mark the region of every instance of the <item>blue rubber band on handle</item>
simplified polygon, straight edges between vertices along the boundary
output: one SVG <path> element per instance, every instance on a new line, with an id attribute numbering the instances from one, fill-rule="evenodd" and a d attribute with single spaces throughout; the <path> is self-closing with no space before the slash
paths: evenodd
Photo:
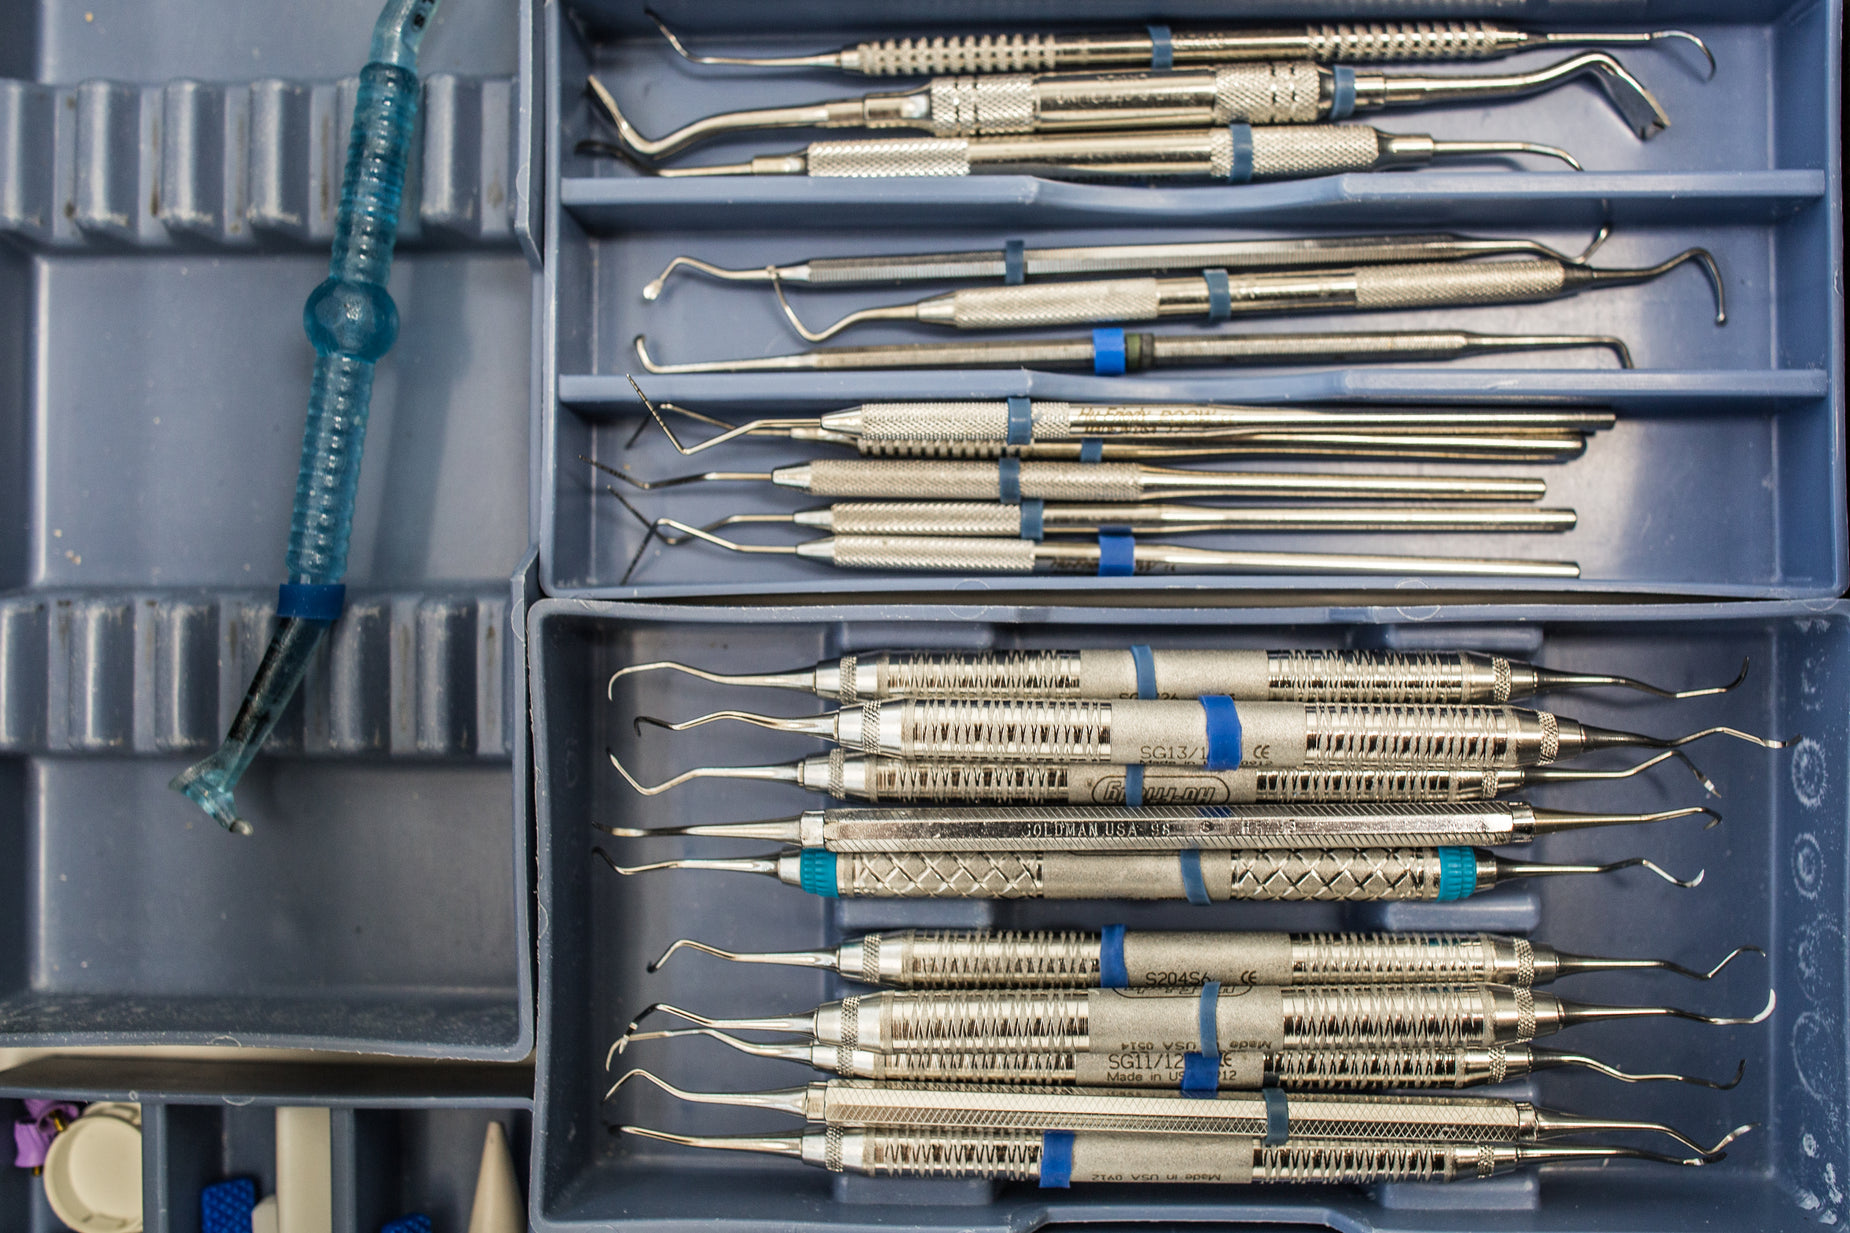
<path id="1" fill-rule="evenodd" d="M 1183 1064 L 1179 1088 L 1183 1096 L 1198 1099 L 1215 1098 L 1219 1092 L 1220 1056 L 1192 1052 L 1183 1054 Z"/>
<path id="2" fill-rule="evenodd" d="M 1031 444 L 1033 436 L 1032 409 L 1031 400 L 1024 396 L 1012 396 L 1007 399 L 1007 413 L 1006 444 L 1012 446 L 1021 446 Z"/>
<path id="3" fill-rule="evenodd" d="M 1097 572 L 1098 577 L 1129 577 L 1135 573 L 1135 546 L 1134 535 L 1122 532 L 1101 530 L 1098 537 L 1099 553 Z"/>
<path id="4" fill-rule="evenodd" d="M 1146 644 L 1137 644 L 1130 647 L 1130 654 L 1133 662 L 1137 691 L 1137 698 L 1143 700 L 1153 700 L 1157 698 L 1155 679 L 1153 653 L 1151 648 Z"/>
<path id="5" fill-rule="evenodd" d="M 1468 847 L 1443 846 L 1437 849 L 1440 865 L 1440 878 L 1437 899 L 1442 902 L 1462 900 L 1474 894 L 1477 887 L 1477 862 L 1475 850 Z"/>
<path id="6" fill-rule="evenodd" d="M 1126 988 L 1130 985 L 1124 959 L 1124 940 L 1126 928 L 1123 924 L 1108 924 L 1101 930 L 1100 959 L 1100 983 L 1102 988 Z"/>
<path id="7" fill-rule="evenodd" d="M 1126 371 L 1126 346 L 1124 330 L 1114 327 L 1106 327 L 1093 329 L 1094 370 L 1096 375 L 1123 375 Z"/>
<path id="8" fill-rule="evenodd" d="M 1038 1183 L 1040 1188 L 1065 1189 L 1070 1187 L 1071 1179 L 1074 1133 L 1069 1131 L 1044 1131 Z"/>
<path id="9" fill-rule="evenodd" d="M 1206 888 L 1201 866 L 1201 852 L 1197 849 L 1183 849 L 1178 854 L 1179 867 L 1187 902 L 1197 906 L 1206 906 L 1212 903 Z"/>
<path id="10" fill-rule="evenodd" d="M 1101 462 L 1103 458 L 1103 440 L 1095 438 L 1083 439 L 1080 445 L 1079 462 L 1094 464 Z"/>
<path id="11" fill-rule="evenodd" d="M 1124 796 L 1124 805 L 1133 808 L 1141 808 L 1144 803 L 1144 768 L 1140 763 L 1125 767 Z"/>
<path id="12" fill-rule="evenodd" d="M 1231 162 L 1228 180 L 1233 183 L 1247 183 L 1252 179 L 1254 170 L 1254 158 L 1252 128 L 1249 124 L 1237 123 L 1228 126 L 1232 141 Z"/>
<path id="13" fill-rule="evenodd" d="M 1232 699 L 1225 695 L 1207 695 L 1198 699 L 1204 711 L 1207 741 L 1205 769 L 1217 771 L 1237 768 L 1243 760 L 1242 743 L 1242 727 L 1237 708 Z"/>
<path id="14" fill-rule="evenodd" d="M 1005 284 L 1010 285 L 1020 285 L 1025 282 L 1025 242 L 1020 239 L 1011 239 L 1006 241 L 1003 249 L 1005 265 Z"/>
<path id="15" fill-rule="evenodd" d="M 1173 69 L 1174 61 L 1174 53 L 1172 33 L 1168 25 L 1152 24 L 1146 28 L 1152 44 L 1151 61 L 1151 69 L 1159 71 L 1167 71 Z"/>
<path id="16" fill-rule="evenodd" d="M 1019 536 L 1024 539 L 1039 541 L 1044 538 L 1044 502 L 1039 499 L 1028 499 L 1020 502 Z"/>
<path id="17" fill-rule="evenodd" d="M 1221 986 L 1219 981 L 1208 981 L 1203 984 L 1198 1002 L 1198 1050 L 1201 1054 L 1218 1056 L 1220 1052 L 1218 1044 L 1217 1009 Z"/>
<path id="18" fill-rule="evenodd" d="M 1332 69 L 1333 89 L 1329 119 L 1339 120 L 1351 117 L 1354 112 L 1356 97 L 1356 74 L 1354 68 L 1346 66 L 1337 66 Z"/>
<path id="19" fill-rule="evenodd" d="M 836 853 L 821 849 L 805 849 L 801 852 L 799 868 L 801 890 L 823 897 L 839 897 L 839 886 Z"/>
<path id="20" fill-rule="evenodd" d="M 339 617 L 343 609 L 345 589 L 343 584 L 284 583 L 279 585 L 276 612 L 277 617 L 333 622 Z"/>
<path id="21" fill-rule="evenodd" d="M 1208 319 L 1217 322 L 1228 320 L 1231 316 L 1231 296 L 1228 272 L 1223 269 L 1204 270 L 1202 275 L 1208 291 Z"/>
<path id="22" fill-rule="evenodd" d="M 1019 504 L 1021 500 L 1020 476 L 1021 464 L 1019 458 L 1005 457 L 998 461 L 998 484 L 999 500 L 1004 504 Z"/>
<path id="23" fill-rule="evenodd" d="M 1263 1087 L 1260 1093 L 1265 1105 L 1267 1121 L 1267 1128 L 1263 1143 L 1267 1147 L 1283 1146 L 1289 1140 L 1289 1117 L 1288 1098 L 1282 1090 L 1275 1086 Z"/>

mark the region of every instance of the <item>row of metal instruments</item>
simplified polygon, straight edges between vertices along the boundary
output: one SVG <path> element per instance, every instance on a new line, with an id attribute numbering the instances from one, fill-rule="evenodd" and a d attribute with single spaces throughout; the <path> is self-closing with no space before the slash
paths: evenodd
<path id="1" fill-rule="evenodd" d="M 1094 929 L 892 931 L 802 951 L 745 951 L 678 939 L 649 969 L 682 952 L 825 972 L 872 988 L 802 1010 L 728 1018 L 665 1002 L 647 1006 L 610 1046 L 607 1068 L 642 1044 L 706 1037 L 745 1054 L 806 1064 L 830 1077 L 773 1091 L 693 1090 L 637 1068 L 615 1077 L 607 1101 L 644 1082 L 683 1102 L 786 1114 L 799 1124 L 787 1133 L 710 1136 L 621 1123 L 612 1130 L 684 1146 L 784 1156 L 839 1172 L 1039 1183 L 1362 1183 L 1487 1178 L 1533 1163 L 1636 1159 L 1695 1167 L 1717 1160 L 1750 1125 L 1708 1139 L 1662 1122 L 1558 1110 L 1508 1096 L 1437 1094 L 1569 1067 L 1627 1082 L 1679 1082 L 1727 1091 L 1743 1078 L 1646 1071 L 1534 1043 L 1584 1023 L 1651 1017 L 1729 1027 L 1764 1022 L 1775 1006 L 1729 1017 L 1665 1005 L 1591 1003 L 1542 988 L 1579 973 L 1661 970 L 1706 982 L 1756 946 L 1737 946 L 1711 965 L 1575 954 L 1519 936 L 1441 932 L 1313 933 L 1144 929 L 1117 924 Z M 786 844 L 773 855 L 622 863 L 599 842 L 592 852 L 619 875 L 693 869 L 769 876 L 820 897 L 1329 902 L 1465 899 L 1507 879 L 1645 868 L 1682 888 L 1698 885 L 1638 857 L 1601 864 L 1520 863 L 1492 851 L 1564 831 L 1721 818 L 1705 804 L 1640 813 L 1576 812 L 1521 804 L 1502 795 L 1526 784 L 1623 778 L 1677 760 L 1717 792 L 1682 749 L 1703 737 L 1730 737 L 1775 750 L 1790 744 L 1722 726 L 1662 737 L 1601 727 L 1512 703 L 1552 691 L 1616 687 L 1673 701 L 1725 694 L 1746 679 L 1674 691 L 1622 675 L 1568 671 L 1476 652 L 1274 651 L 1136 646 L 971 653 L 917 650 L 843 657 L 784 672 L 722 673 L 669 660 L 626 665 L 609 679 L 610 698 L 667 671 L 726 686 L 793 690 L 838 702 L 839 710 L 800 718 L 727 710 L 674 722 L 637 714 L 634 725 L 684 731 L 727 720 L 833 743 L 834 752 L 783 765 L 699 767 L 653 785 L 609 754 L 622 779 L 649 796 L 710 776 L 787 783 L 873 806 L 810 810 L 789 818 L 597 829 L 622 842 L 715 837 Z M 1647 761 L 1600 770 L 1558 764 L 1618 748 L 1659 751 Z"/>

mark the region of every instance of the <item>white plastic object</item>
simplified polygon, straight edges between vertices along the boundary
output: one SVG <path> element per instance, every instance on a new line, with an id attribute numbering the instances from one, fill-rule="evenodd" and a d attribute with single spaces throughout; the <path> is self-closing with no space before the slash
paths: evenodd
<path id="1" fill-rule="evenodd" d="M 526 1228 L 525 1211 L 511 1153 L 504 1128 L 498 1121 L 491 1121 L 487 1127 L 474 1198 L 466 1233 L 523 1233 Z"/>
<path id="2" fill-rule="evenodd" d="M 117 1102 L 93 1103 L 52 1142 L 44 1163 L 43 1180 L 47 1200 L 58 1218 L 78 1233 L 139 1233 L 143 1229 L 141 1116 L 139 1105 Z"/>
<path id="3" fill-rule="evenodd" d="M 275 1114 L 276 1148 L 276 1204 L 278 1233 L 332 1233 L 332 1196 L 330 1111 L 325 1107 L 277 1107 Z"/>

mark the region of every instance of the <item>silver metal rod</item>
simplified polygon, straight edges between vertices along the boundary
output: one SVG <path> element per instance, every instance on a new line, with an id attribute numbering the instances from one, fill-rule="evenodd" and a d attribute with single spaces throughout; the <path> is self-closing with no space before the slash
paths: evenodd
<path id="1" fill-rule="evenodd" d="M 741 524 L 786 524 L 845 534 L 966 536 L 1017 538 L 1097 533 L 1110 528 L 1141 534 L 1309 532 L 1376 533 L 1558 533 L 1574 529 L 1578 519 L 1573 509 L 1480 505 L 1212 507 L 1177 504 L 1088 505 L 1056 504 L 1039 507 L 970 502 L 867 501 L 842 503 L 786 514 L 732 514 L 702 528 L 711 532 Z"/>
<path id="2" fill-rule="evenodd" d="M 1342 332 L 1261 335 L 1220 333 L 1173 335 L 1124 333 L 1122 352 L 1102 353 L 1094 336 L 1045 339 L 976 340 L 823 348 L 794 354 L 664 364 L 653 359 L 642 334 L 633 340 L 639 364 L 648 372 L 660 374 L 772 371 L 844 371 L 992 367 L 1093 370 L 1109 374 L 1160 368 L 1212 365 L 1305 365 L 1454 360 L 1484 354 L 1571 349 L 1609 350 L 1624 368 L 1634 367 L 1628 346 L 1619 337 L 1591 335 L 1486 335 L 1444 329 L 1440 331 Z"/>
<path id="3" fill-rule="evenodd" d="M 1765 954 L 1759 947 L 1739 946 L 1704 971 L 1661 959 L 1612 958 L 1572 954 L 1524 937 L 1483 933 L 1386 932 L 1382 933 L 1314 933 L 1122 930 L 1108 938 L 1097 931 L 908 930 L 865 934 L 826 949 L 773 952 L 730 951 L 686 938 L 675 941 L 646 969 L 653 974 L 683 949 L 733 962 L 828 970 L 868 984 L 904 989 L 1095 988 L 1111 979 L 1133 988 L 1185 987 L 1215 981 L 1227 986 L 1462 984 L 1544 985 L 1564 976 L 1611 970 L 1664 970 L 1693 980 L 1708 981 L 1743 954 Z"/>

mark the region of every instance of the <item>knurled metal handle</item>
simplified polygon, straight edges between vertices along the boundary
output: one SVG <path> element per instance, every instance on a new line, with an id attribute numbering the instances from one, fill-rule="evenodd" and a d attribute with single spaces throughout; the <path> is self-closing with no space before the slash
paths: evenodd
<path id="1" fill-rule="evenodd" d="M 1285 851 L 1245 851 L 1232 853 L 1232 900 L 1337 901 L 1434 900 L 1439 894 L 1442 862 L 1432 848 L 1370 848 L 1356 849 Z M 1219 853 L 1203 853 L 1202 863 L 1219 858 Z"/>
<path id="2" fill-rule="evenodd" d="M 910 38 L 860 43 L 853 51 L 855 66 L 862 74 L 880 76 L 915 76 L 970 73 L 1012 73 L 1050 71 L 1056 67 L 1055 39 L 1049 34 L 1001 34 Z"/>
<path id="3" fill-rule="evenodd" d="M 1215 73 L 1215 119 L 1217 123 L 1243 122 L 1253 124 L 1308 124 L 1324 118 L 1325 113 L 1321 98 L 1321 75 L 1316 67 L 1301 61 L 1271 61 L 1220 66 Z"/>
<path id="4" fill-rule="evenodd" d="M 1307 31 L 1311 59 L 1327 63 L 1464 60 L 1494 58 L 1520 44 L 1510 33 L 1491 23 L 1475 21 L 1418 22 L 1334 23 L 1311 25 Z"/>
<path id="5" fill-rule="evenodd" d="M 860 1172 L 870 1176 L 945 1179 L 1033 1180 L 1039 1177 L 1043 1138 L 1040 1133 L 965 1131 L 944 1132 L 915 1129 L 876 1129 L 859 1132 L 861 1155 Z M 826 1154 L 834 1170 L 842 1171 L 840 1145 Z M 842 1134 L 838 1127 L 827 1132 L 831 1137 Z"/>
<path id="6" fill-rule="evenodd" d="M 1080 656 L 1076 651 L 1026 650 L 975 654 L 952 652 L 907 652 L 883 654 L 878 661 L 879 696 L 891 698 L 944 697 L 1000 699 L 1073 696 L 1080 688 Z"/>
<path id="7" fill-rule="evenodd" d="M 1033 573 L 1036 561 L 1036 546 L 1033 541 L 1017 539 L 878 535 L 837 536 L 833 540 L 833 563 L 840 567 L 879 570 L 1014 574 Z"/>
<path id="8" fill-rule="evenodd" d="M 953 323 L 959 329 L 1027 328 L 1084 323 L 1154 320 L 1160 315 L 1161 299 L 1157 279 L 1147 277 L 966 288 L 952 293 Z"/>
<path id="9" fill-rule="evenodd" d="M 938 760 L 993 759 L 1005 761 L 1110 762 L 1113 719 L 1112 703 L 1081 700 L 1010 700 L 910 699 L 887 705 L 901 709 L 898 755 Z"/>
<path id="10" fill-rule="evenodd" d="M 1307 801 L 1363 802 L 1376 801 L 1415 801 L 1454 802 L 1495 798 L 1500 785 L 1495 771 L 1415 770 L 1388 768 L 1342 768 L 1256 772 L 1252 799 L 1257 803 L 1285 803 Z M 1146 771 L 1146 800 L 1157 803 L 1150 793 Z"/>
<path id="11" fill-rule="evenodd" d="M 966 138 L 900 138 L 813 142 L 806 148 L 807 174 L 812 177 L 843 178 L 926 177 L 957 177 L 970 175 L 969 147 Z"/>
<path id="12" fill-rule="evenodd" d="M 1085 1039 L 1089 1017 L 1087 995 L 1052 992 L 990 992 L 979 991 L 936 992 L 887 995 L 880 1004 L 880 1048 L 888 1052 L 927 1050 L 1072 1050 Z"/>
<path id="13" fill-rule="evenodd" d="M 1396 933 L 1392 934 L 1310 933 L 1293 938 L 1291 949 L 1294 983 L 1307 985 L 1340 984 L 1476 984 L 1500 979 L 1491 941 L 1482 934 Z M 1533 954 L 1526 940 L 1520 945 Z"/>
<path id="14" fill-rule="evenodd" d="M 864 797 L 871 802 L 914 803 L 939 802 L 1061 802 L 1069 799 L 1070 768 L 1057 765 L 937 763 L 878 758 L 869 766 L 869 788 Z"/>
<path id="15" fill-rule="evenodd" d="M 1486 1149 L 1486 1164 L 1481 1170 L 1477 1164 L 1478 1150 L 1474 1147 L 1438 1144 L 1397 1144 L 1388 1142 L 1295 1140 L 1276 1146 L 1255 1146 L 1252 1181 L 1261 1182 L 1355 1185 L 1397 1181 L 1452 1181 L 1465 1166 L 1482 1176 L 1489 1176 L 1490 1158 Z"/>
<path id="16" fill-rule="evenodd" d="M 1268 658 L 1270 698 L 1281 701 L 1321 702 L 1333 700 L 1374 703 L 1465 704 L 1467 683 L 1464 660 L 1457 653 L 1334 651 L 1272 652 Z"/>
<path id="17" fill-rule="evenodd" d="M 1019 538 L 1021 534 L 1021 512 L 1019 507 L 977 502 L 855 502 L 835 505 L 831 510 L 831 531 L 838 535 L 974 536 Z"/>
<path id="18" fill-rule="evenodd" d="M 940 989 L 1052 987 L 1085 988 L 1099 984 L 1100 946 L 1097 934 L 1068 931 L 973 933 L 958 931 L 917 931 L 905 936 L 898 944 L 902 958 L 895 986 Z"/>
<path id="19" fill-rule="evenodd" d="M 923 500 L 965 500 L 995 502 L 1002 496 L 1000 469 L 992 464 L 921 459 L 854 459 L 818 459 L 808 463 L 808 492 L 819 497 L 891 499 L 903 493 Z M 1132 502 L 1142 499 L 1140 472 L 1134 464 L 1041 462 L 1023 463 L 1020 472 L 1020 496 L 1048 500 Z"/>
<path id="20" fill-rule="evenodd" d="M 1356 307 L 1363 309 L 1391 309 L 1531 302 L 1556 298 L 1565 288 L 1565 268 L 1559 261 L 1523 259 L 1491 262 L 1425 263 L 1401 266 L 1367 266 L 1354 269 Z"/>
<path id="21" fill-rule="evenodd" d="M 901 402 L 866 403 L 860 409 L 859 438 L 864 441 L 911 441 L 923 439 L 947 442 L 991 443 L 999 445 L 1006 442 L 1008 434 L 1008 406 L 1005 401 Z"/>
<path id="22" fill-rule="evenodd" d="M 837 861 L 839 895 L 844 897 L 951 898 L 1032 898 L 1041 895 L 1041 872 L 1039 854 L 977 853 L 897 854 L 842 854 Z"/>
<path id="23" fill-rule="evenodd" d="M 1285 988 L 1283 992 L 1284 1040 L 1290 1046 L 1435 1045 L 1453 1047 L 1495 1044 L 1485 996 L 1479 988 L 1411 987 L 1351 987 L 1334 985 Z"/>
<path id="24" fill-rule="evenodd" d="M 1038 98 L 1032 77 L 1023 73 L 980 77 L 967 75 L 935 77 L 929 85 L 931 131 L 943 136 L 1024 133 L 1036 130 L 1038 117 Z"/>
<path id="25" fill-rule="evenodd" d="M 1270 1058 L 1274 1081 L 1282 1088 L 1301 1090 L 1370 1090 L 1404 1088 L 1453 1088 L 1469 1082 L 1500 1081 L 1502 1073 L 1480 1077 L 1472 1074 L 1464 1050 L 1435 1047 L 1422 1048 L 1345 1050 L 1339 1049 L 1288 1050 L 1275 1053 Z"/>
<path id="26" fill-rule="evenodd" d="M 1506 708 L 1490 706 L 1434 706 L 1311 704 L 1306 707 L 1307 735 L 1305 760 L 1306 764 L 1387 765 L 1481 769 L 1513 768 L 1518 765 L 1515 719 Z"/>
<path id="27" fill-rule="evenodd" d="M 1357 803 L 1402 801 L 1453 802 L 1493 799 L 1504 785 L 1496 771 L 1420 770 L 1385 768 L 1209 771 L 1197 768 L 1146 767 L 1141 778 L 1145 804 L 1200 804 L 1336 802 Z M 869 763 L 863 799 L 877 803 L 1032 803 L 1125 804 L 1126 767 L 1017 763 L 936 763 L 881 757 Z M 831 788 L 829 795 L 844 798 L 845 783 L 841 792 Z"/>
<path id="28" fill-rule="evenodd" d="M 1376 130 L 1368 126 L 1308 125 L 1297 126 L 1256 127 L 1252 129 L 1252 176 L 1254 180 L 1296 178 L 1372 170 L 1380 157 L 1380 146 Z"/>

